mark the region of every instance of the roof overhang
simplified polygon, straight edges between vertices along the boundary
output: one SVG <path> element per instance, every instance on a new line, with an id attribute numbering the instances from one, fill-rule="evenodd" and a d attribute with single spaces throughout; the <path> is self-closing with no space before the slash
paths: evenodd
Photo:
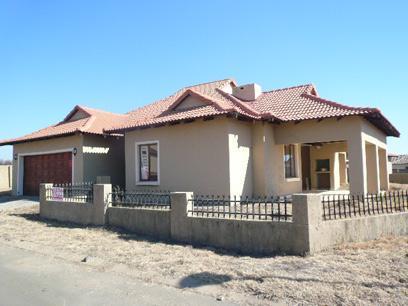
<path id="1" fill-rule="evenodd" d="M 70 132 L 63 134 L 53 135 L 47 136 L 28 139 L 15 139 L 7 140 L 0 142 L 0 146 L 13 145 L 24 143 L 28 143 L 32 142 L 41 141 L 59 138 L 66 137 L 68 137 L 76 135 L 90 135 L 102 137 L 123 137 L 124 135 L 120 133 L 108 133 L 100 134 L 92 133 L 77 131 L 72 131 L 74 132 Z"/>

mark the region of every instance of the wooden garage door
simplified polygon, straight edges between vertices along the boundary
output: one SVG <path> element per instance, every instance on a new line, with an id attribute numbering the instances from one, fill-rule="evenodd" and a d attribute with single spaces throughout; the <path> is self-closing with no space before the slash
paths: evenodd
<path id="1" fill-rule="evenodd" d="M 24 184 L 23 191 L 24 195 L 37 196 L 39 193 L 39 183 L 54 183 L 59 184 L 72 182 L 72 152 L 66 152 L 64 153 L 50 154 L 30 156 L 24 156 Z"/>

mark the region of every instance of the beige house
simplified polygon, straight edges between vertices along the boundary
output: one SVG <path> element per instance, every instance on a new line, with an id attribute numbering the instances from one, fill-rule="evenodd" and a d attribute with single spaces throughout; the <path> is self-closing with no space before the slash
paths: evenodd
<path id="1" fill-rule="evenodd" d="M 168 97 L 123 115 L 110 113 L 78 106 L 60 123 L 20 138 L 0 142 L 0 145 L 14 145 L 13 178 L 13 194 L 37 194 L 39 183 L 95 181 L 99 176 L 108 176 L 115 185 L 126 185 L 127 190 L 149 189 L 179 191 L 191 191 L 201 194 L 228 195 L 281 195 L 310 190 L 342 190 L 354 193 L 374 193 L 388 189 L 387 148 L 387 136 L 399 137 L 399 132 L 377 109 L 350 107 L 321 98 L 312 84 L 263 92 L 258 84 L 238 86 L 235 81 L 228 79 L 183 88 Z"/>
<path id="2" fill-rule="evenodd" d="M 47 182 L 56 183 L 96 182 L 98 178 L 110 181 L 112 184 L 124 186 L 124 140 L 122 135 L 104 134 L 103 128 L 119 122 L 125 116 L 79 106 L 77 106 L 59 123 L 22 137 L 1 141 L 0 145 L 13 145 L 13 162 L 12 191 L 14 195 L 38 195 L 39 189 L 39 184 Z"/>
<path id="3" fill-rule="evenodd" d="M 387 148 L 386 136 L 398 137 L 399 133 L 378 109 L 350 107 L 321 98 L 312 84 L 263 92 L 258 84 L 239 86 L 232 80 L 228 79 L 183 88 L 171 96 L 131 112 L 116 126 L 106 129 L 107 133 L 125 133 L 126 185 L 127 190 L 150 189 L 192 191 L 202 194 L 229 195 L 250 195 L 289 194 L 306 190 L 348 190 L 352 193 L 374 193 L 388 189 Z"/>

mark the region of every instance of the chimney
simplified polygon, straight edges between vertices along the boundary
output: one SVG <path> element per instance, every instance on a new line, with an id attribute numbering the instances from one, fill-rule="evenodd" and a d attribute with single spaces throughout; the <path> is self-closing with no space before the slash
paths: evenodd
<path id="1" fill-rule="evenodd" d="M 252 101 L 257 99 L 257 98 L 262 92 L 261 86 L 255 83 L 251 83 L 253 84 L 250 84 L 239 86 L 233 88 L 232 95 L 241 100 L 246 101 Z"/>

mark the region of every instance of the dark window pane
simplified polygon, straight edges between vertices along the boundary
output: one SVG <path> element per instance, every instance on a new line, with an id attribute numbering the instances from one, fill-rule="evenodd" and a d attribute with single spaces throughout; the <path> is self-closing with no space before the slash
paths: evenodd
<path id="1" fill-rule="evenodd" d="M 146 144 L 138 146 L 139 160 L 139 180 L 141 181 L 154 182 L 158 180 L 158 148 L 157 144 Z"/>
<path id="2" fill-rule="evenodd" d="M 296 162 L 295 149 L 295 145 L 289 144 L 291 145 L 285 145 L 284 148 L 284 157 L 285 173 L 285 177 L 288 178 L 292 178 L 296 177 Z"/>

